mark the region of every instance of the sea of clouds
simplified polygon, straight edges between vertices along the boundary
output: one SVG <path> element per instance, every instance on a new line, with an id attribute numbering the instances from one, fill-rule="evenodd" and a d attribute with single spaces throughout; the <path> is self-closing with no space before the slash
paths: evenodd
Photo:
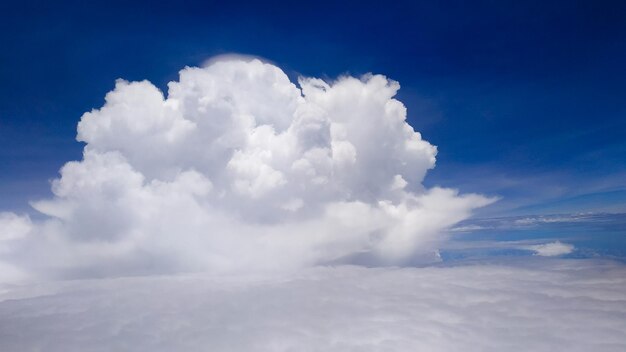
<path id="1" fill-rule="evenodd" d="M 308 268 L 285 276 L 214 276 L 198 275 L 69 281 L 14 288 L 0 297 L 0 348 L 4 352 L 43 351 L 312 351 L 495 351 L 580 351 L 623 352 L 626 348 L 626 267 L 614 263 L 579 260 L 545 259 L 534 257 L 532 266 L 527 260 L 513 265 L 480 264 L 450 267 L 396 268 L 369 268 L 350 266 Z"/>

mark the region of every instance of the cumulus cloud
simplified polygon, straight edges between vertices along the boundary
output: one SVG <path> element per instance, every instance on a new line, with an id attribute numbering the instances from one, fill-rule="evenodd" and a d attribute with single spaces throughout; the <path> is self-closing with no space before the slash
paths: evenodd
<path id="1" fill-rule="evenodd" d="M 402 268 L 320 267 L 282 276 L 226 276 L 204 275 L 72 281 L 14 288 L 0 296 L 0 349 L 4 352 L 40 350 L 53 351 L 303 351 L 554 351 L 626 351 L 626 270 L 623 265 L 590 261 L 550 260 L 536 257 L 513 265 L 469 265 L 454 267 Z"/>
<path id="2" fill-rule="evenodd" d="M 560 242 L 559 240 L 554 242 L 528 246 L 521 248 L 534 251 L 536 255 L 541 256 L 556 256 L 568 254 L 574 251 L 574 246 L 570 244 Z"/>
<path id="3" fill-rule="evenodd" d="M 179 80 L 168 84 L 167 96 L 148 81 L 134 82 L 118 80 L 113 91 L 107 93 L 103 107 L 84 113 L 78 125 L 78 140 L 85 143 L 83 159 L 66 163 L 52 184 L 53 198 L 34 202 L 33 207 L 47 218 L 38 222 L 11 213 L 0 218 L 1 244 L 13 247 L 1 258 L 37 275 L 69 277 L 122 275 L 197 270 L 223 272 L 294 269 L 317 264 L 350 260 L 356 256 L 378 263 L 398 263 L 435 252 L 443 230 L 469 217 L 473 209 L 492 203 L 494 199 L 443 188 L 425 189 L 421 183 L 427 171 L 435 166 L 436 147 L 425 141 L 406 121 L 406 108 L 394 97 L 400 84 L 380 75 L 366 75 L 360 78 L 342 77 L 333 82 L 301 77 L 296 86 L 279 67 L 253 59 L 213 60 L 205 67 L 187 67 L 181 71 Z"/>

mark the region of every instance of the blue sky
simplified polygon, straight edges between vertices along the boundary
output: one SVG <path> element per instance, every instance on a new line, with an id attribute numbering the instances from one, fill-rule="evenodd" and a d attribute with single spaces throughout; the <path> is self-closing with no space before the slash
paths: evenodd
<path id="1" fill-rule="evenodd" d="M 82 144 L 75 142 L 76 124 L 83 112 L 102 106 L 104 93 L 112 89 L 116 78 L 131 80 L 147 79 L 163 89 L 185 65 L 198 65 L 216 54 L 235 53 L 258 55 L 277 64 L 294 78 L 300 75 L 334 78 L 342 74 L 382 73 L 400 82 L 399 99 L 408 107 L 410 124 L 439 149 L 437 167 L 426 176 L 426 185 L 439 185 L 504 197 L 500 202 L 480 211 L 483 216 L 588 211 L 626 211 L 626 87 L 626 4 L 616 1 L 510 2 L 506 1 L 382 2 L 270 2 L 256 3 L 208 1 L 160 4 L 150 3 L 25 2 L 0 4 L 0 81 L 0 166 L 0 210 L 27 210 L 29 201 L 49 194 L 49 181 L 66 161 L 80 159 Z"/>
<path id="2" fill-rule="evenodd" d="M 339 351 L 626 351 L 626 7 L 626 1 L 256 1 L 4 1 L 0 5 L 0 351 L 90 351 L 96 345 L 104 350 L 188 351 L 211 345 L 211 351 Z"/>

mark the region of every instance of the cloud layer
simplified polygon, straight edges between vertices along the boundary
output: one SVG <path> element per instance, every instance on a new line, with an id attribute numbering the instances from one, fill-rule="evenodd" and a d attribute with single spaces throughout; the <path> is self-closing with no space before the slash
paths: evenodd
<path id="1" fill-rule="evenodd" d="M 6 212 L 0 216 L 0 243 L 4 260 L 27 273 L 68 277 L 121 275 L 196 270 L 220 272 L 291 269 L 323 263 L 351 260 L 356 257 L 372 263 L 401 263 L 412 258 L 427 257 L 435 251 L 442 231 L 469 216 L 472 210 L 494 201 L 476 194 L 459 195 L 456 190 L 440 188 L 425 189 L 421 183 L 427 171 L 435 166 L 436 148 L 421 138 L 406 121 L 406 108 L 394 97 L 400 85 L 380 75 L 367 75 L 360 78 L 342 77 L 331 83 L 315 78 L 301 78 L 296 86 L 278 67 L 256 60 L 213 60 L 207 67 L 182 69 L 179 81 L 169 83 L 167 96 L 148 81 L 134 82 L 118 81 L 101 108 L 84 114 L 78 126 L 78 140 L 86 143 L 82 160 L 67 163 L 52 184 L 53 198 L 32 203 L 35 209 L 46 216 L 41 222 Z"/>
<path id="2" fill-rule="evenodd" d="M 209 276 L 203 275 L 74 281 L 16 288 L 0 296 L 0 350 L 6 352 L 34 350 L 59 351 L 412 351 L 626 351 L 626 270 L 623 265 L 582 260 L 558 260 L 533 257 L 515 265 L 468 265 L 456 267 L 403 268 L 319 267 L 284 276 Z"/>

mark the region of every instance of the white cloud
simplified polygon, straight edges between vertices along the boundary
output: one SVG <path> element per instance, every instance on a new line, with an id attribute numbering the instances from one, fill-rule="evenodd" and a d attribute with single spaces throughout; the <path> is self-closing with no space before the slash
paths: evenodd
<path id="1" fill-rule="evenodd" d="M 576 223 L 581 225 L 590 224 L 609 220 L 613 217 L 620 217 L 619 213 L 615 214 L 607 213 L 572 213 L 570 214 L 556 214 L 546 215 L 524 216 L 503 217 L 470 219 L 461 222 L 450 230 L 453 232 L 472 232 L 480 230 L 499 230 L 522 229 L 527 229 L 533 227 L 551 225 L 555 225 L 567 223 Z"/>
<path id="2" fill-rule="evenodd" d="M 31 223 L 17 251 L 4 259 L 36 275 L 66 277 L 124 275 L 203 270 L 218 272 L 288 269 L 344 260 L 358 254 L 374 262 L 401 263 L 413 256 L 433 256 L 444 230 L 469 216 L 472 210 L 495 201 L 477 194 L 459 195 L 455 190 L 439 188 L 426 189 L 420 184 L 427 171 L 435 166 L 436 150 L 406 123 L 406 108 L 394 97 L 400 85 L 380 75 L 367 75 L 361 78 L 342 77 L 331 83 L 313 78 L 301 78 L 297 87 L 278 67 L 250 58 L 213 60 L 206 67 L 182 69 L 179 81 L 169 83 L 167 96 L 149 82 L 117 81 L 115 89 L 106 95 L 105 106 L 84 114 L 78 126 L 78 140 L 86 143 L 82 160 L 66 163 L 52 186 L 54 198 L 33 203 L 34 208 L 49 218 Z"/>
<path id="3" fill-rule="evenodd" d="M 623 265 L 600 262 L 533 258 L 514 265 L 470 265 L 455 267 L 403 268 L 321 267 L 283 276 L 225 276 L 203 275 L 71 281 L 12 288 L 0 296 L 0 349 L 4 352 L 39 350 L 54 351 L 394 351 L 605 351 L 626 351 L 626 270 Z"/>
<path id="4" fill-rule="evenodd" d="M 32 225 L 30 218 L 27 216 L 19 216 L 13 213 L 4 212 L 0 212 L 0 244 L 25 237 L 31 229 Z"/>
<path id="5" fill-rule="evenodd" d="M 12 213 L 0 212 L 0 257 L 10 257 L 16 252 L 20 245 L 22 240 L 30 234 L 33 226 L 31 219 L 27 216 L 19 216 Z M 9 282 L 22 281 L 28 278 L 27 274 L 20 268 L 9 262 L 0 261 L 0 283 Z"/>
<path id="6" fill-rule="evenodd" d="M 78 126 L 78 139 L 86 144 L 82 160 L 66 163 L 52 186 L 53 198 L 32 203 L 40 214 L 32 217 L 0 212 L 0 351 L 63 351 L 109 350 L 314 351 L 491 351 L 514 350 L 623 351 L 626 347 L 626 270 L 623 265 L 539 257 L 571 253 L 573 246 L 562 243 L 514 243 L 515 247 L 534 251 L 539 255 L 510 266 L 500 265 L 412 268 L 323 267 L 329 263 L 400 264 L 439 260 L 438 251 L 448 229 L 469 217 L 473 209 L 492 203 L 494 199 L 438 187 L 427 189 L 421 183 L 427 171 L 435 166 L 436 149 L 407 124 L 405 106 L 393 98 L 400 85 L 382 76 L 342 77 L 333 82 L 303 77 L 296 87 L 278 67 L 252 58 L 219 58 L 200 68 L 185 68 L 165 95 L 149 82 L 118 81 L 103 107 L 84 114 Z M 55 281 L 49 279 L 106 277 L 127 276 L 122 279 Z M 146 277 L 142 274 L 167 274 L 200 270 L 202 274 Z M 38 279 L 48 283 L 14 285 L 26 279 Z"/>
<path id="7" fill-rule="evenodd" d="M 570 244 L 559 242 L 561 241 L 557 241 L 549 243 L 534 245 L 523 247 L 521 248 L 534 251 L 536 255 L 543 256 L 556 256 L 568 254 L 574 251 L 574 246 Z"/>

